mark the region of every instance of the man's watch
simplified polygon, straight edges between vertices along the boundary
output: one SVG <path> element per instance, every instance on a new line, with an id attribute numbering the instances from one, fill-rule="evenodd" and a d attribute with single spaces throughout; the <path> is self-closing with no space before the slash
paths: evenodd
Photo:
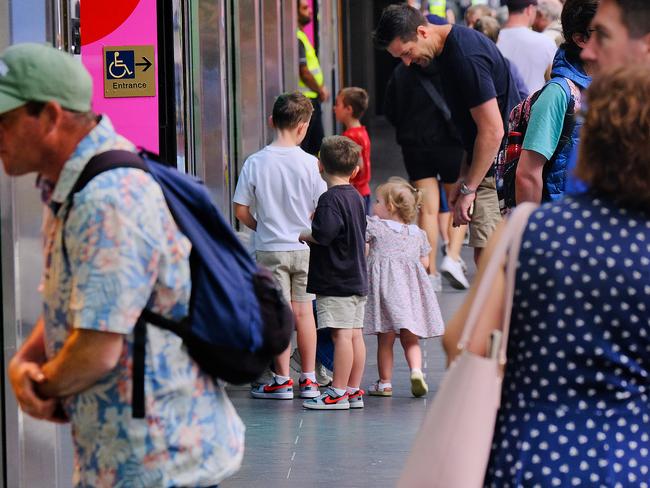
<path id="1" fill-rule="evenodd" d="M 460 188 L 460 193 L 463 195 L 470 195 L 476 193 L 476 190 L 474 189 L 469 188 L 465 183 L 466 182 L 462 182 Z"/>

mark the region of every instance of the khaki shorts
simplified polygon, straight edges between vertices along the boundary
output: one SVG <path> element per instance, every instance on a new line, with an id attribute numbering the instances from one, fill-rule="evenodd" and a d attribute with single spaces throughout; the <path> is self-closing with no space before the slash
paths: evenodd
<path id="1" fill-rule="evenodd" d="M 354 329 L 363 328 L 366 301 L 368 297 L 362 296 L 336 297 L 318 295 L 316 299 L 317 319 L 319 328 L 337 328 Z"/>
<path id="2" fill-rule="evenodd" d="M 477 188 L 476 197 L 474 204 L 474 210 L 469 227 L 470 232 L 469 245 L 475 248 L 485 248 L 489 238 L 502 219 L 500 212 L 497 192 L 496 187 L 496 181 L 494 177 L 486 177 Z"/>
<path id="3" fill-rule="evenodd" d="M 280 284 L 284 297 L 287 302 L 309 302 L 315 299 L 315 295 L 306 293 L 310 250 L 297 250 L 295 251 L 256 251 L 256 257 L 257 263 L 262 265 L 269 269 Z"/>

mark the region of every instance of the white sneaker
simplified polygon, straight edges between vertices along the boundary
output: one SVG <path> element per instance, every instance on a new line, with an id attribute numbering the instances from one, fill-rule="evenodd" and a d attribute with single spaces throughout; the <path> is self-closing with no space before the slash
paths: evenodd
<path id="1" fill-rule="evenodd" d="M 442 279 L 441 274 L 437 272 L 436 274 L 429 275 L 434 292 L 441 292 L 442 290 Z"/>
<path id="2" fill-rule="evenodd" d="M 421 371 L 415 372 L 415 371 L 410 374 L 411 386 L 411 391 L 414 397 L 418 398 L 425 395 L 428 391 L 428 386 Z"/>
<path id="3" fill-rule="evenodd" d="M 464 273 L 467 274 L 468 270 L 468 266 L 467 264 L 462 257 L 460 257 L 460 261 L 461 267 Z"/>
<path id="4" fill-rule="evenodd" d="M 444 256 L 440 267 L 440 271 L 444 277 L 448 280 L 453 288 L 462 290 L 467 289 L 470 287 L 469 283 L 462 268 L 461 262 L 454 260 L 448 256 Z"/>
<path id="5" fill-rule="evenodd" d="M 332 377 L 328 373 L 328 371 L 322 363 L 317 359 L 316 362 L 316 366 L 315 371 L 317 383 L 322 387 L 330 386 L 332 382 Z"/>

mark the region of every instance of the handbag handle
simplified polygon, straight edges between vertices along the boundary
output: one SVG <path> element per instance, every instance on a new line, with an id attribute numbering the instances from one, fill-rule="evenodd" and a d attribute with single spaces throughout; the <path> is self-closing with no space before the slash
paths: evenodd
<path id="1" fill-rule="evenodd" d="M 505 365 L 506 361 L 507 347 L 515 285 L 516 271 L 521 242 L 530 214 L 537 208 L 536 204 L 527 202 L 517 206 L 510 215 L 502 235 L 486 268 L 469 311 L 458 346 L 459 349 L 464 350 L 469 342 L 480 315 L 486 304 L 491 288 L 492 282 L 506 260 L 506 281 L 503 319 L 501 324 L 502 338 L 499 351 L 499 363 Z"/>

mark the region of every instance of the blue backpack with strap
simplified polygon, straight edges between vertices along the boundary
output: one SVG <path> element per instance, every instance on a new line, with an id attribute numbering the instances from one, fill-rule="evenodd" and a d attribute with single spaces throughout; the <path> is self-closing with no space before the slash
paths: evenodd
<path id="1" fill-rule="evenodd" d="M 98 174 L 116 168 L 137 168 L 149 173 L 160 186 L 169 209 L 179 229 L 191 242 L 190 264 L 192 285 L 188 317 L 178 323 L 146 309 L 142 313 L 134 329 L 133 392 L 132 405 L 134 418 L 144 418 L 144 364 L 147 323 L 169 330 L 181 337 L 190 355 L 207 374 L 234 384 L 250 382 L 257 379 L 274 358 L 288 347 L 293 329 L 293 315 L 276 280 L 268 270 L 258 267 L 239 240 L 231 227 L 212 202 L 205 186 L 194 178 L 156 160 L 156 156 L 143 150 L 139 155 L 128 151 L 112 150 L 97 155 L 88 162 L 70 194 L 68 204 L 69 212 L 73 196 Z"/>

